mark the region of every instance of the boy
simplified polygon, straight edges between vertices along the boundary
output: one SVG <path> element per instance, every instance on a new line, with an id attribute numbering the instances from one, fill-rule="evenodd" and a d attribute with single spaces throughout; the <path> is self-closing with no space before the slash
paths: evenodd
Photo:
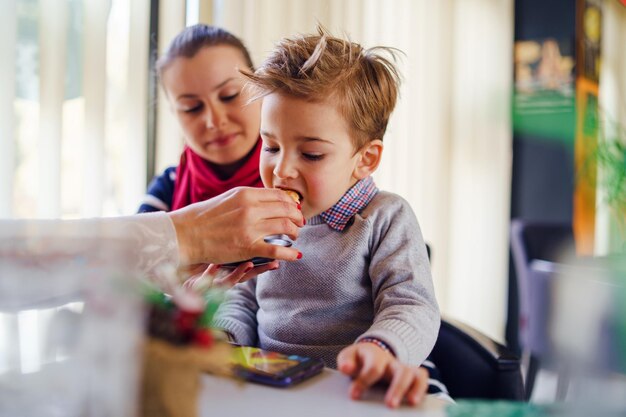
<path id="1" fill-rule="evenodd" d="M 350 391 L 353 398 L 358 398 L 367 387 L 382 379 L 391 382 L 384 402 L 395 408 L 404 397 L 412 404 L 420 402 L 425 389 L 427 372 L 418 367 L 431 351 L 437 337 L 440 320 L 425 247 L 417 221 L 407 202 L 395 194 L 378 191 L 370 175 L 378 168 L 383 148 L 382 139 L 398 94 L 399 75 L 393 64 L 377 53 L 385 48 L 364 50 L 360 45 L 332 37 L 320 27 L 317 34 L 281 41 L 262 66 L 249 78 L 257 93 L 255 98 L 263 98 L 261 128 L 263 143 L 260 166 L 262 180 L 266 187 L 295 191 L 300 195 L 302 212 L 307 221 L 296 242 L 303 258 L 298 262 L 282 264 L 280 268 L 230 290 L 228 299 L 221 307 L 215 324 L 228 332 L 236 343 L 282 352 L 322 358 L 326 364 L 355 378 Z"/>

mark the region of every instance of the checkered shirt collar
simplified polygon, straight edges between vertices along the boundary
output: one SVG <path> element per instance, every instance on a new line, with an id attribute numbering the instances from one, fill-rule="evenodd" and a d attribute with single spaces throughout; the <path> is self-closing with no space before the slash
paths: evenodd
<path id="1" fill-rule="evenodd" d="M 345 193 L 337 203 L 320 215 L 323 221 L 334 230 L 343 231 L 353 216 L 363 210 L 375 196 L 379 192 L 372 177 L 368 177 L 358 182 Z"/>

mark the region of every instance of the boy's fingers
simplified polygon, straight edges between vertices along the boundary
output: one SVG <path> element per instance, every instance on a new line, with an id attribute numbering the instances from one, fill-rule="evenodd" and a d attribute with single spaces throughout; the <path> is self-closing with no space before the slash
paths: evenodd
<path id="1" fill-rule="evenodd" d="M 390 385 L 385 396 L 385 403 L 391 408 L 397 408 L 400 404 L 404 396 L 409 390 L 414 379 L 414 374 L 411 368 L 401 365 L 399 362 L 395 361 L 389 364 L 390 371 L 393 374 Z"/>
<path id="2" fill-rule="evenodd" d="M 354 377 L 357 370 L 357 365 L 356 350 L 349 346 L 340 352 L 337 358 L 337 366 L 339 371 L 349 376 Z"/>
<path id="3" fill-rule="evenodd" d="M 354 384 L 356 384 L 364 390 L 368 388 L 380 380 L 384 376 L 385 364 L 378 361 L 375 355 L 370 354 L 370 351 L 366 351 L 360 350 L 359 357 L 361 364 L 360 369 L 355 379 Z"/>
<path id="4" fill-rule="evenodd" d="M 416 375 L 414 379 L 410 389 L 406 396 L 408 401 L 411 405 L 417 405 L 421 403 L 425 395 L 428 388 L 428 379 L 429 375 L 427 370 L 423 367 L 419 367 L 415 372 Z"/>

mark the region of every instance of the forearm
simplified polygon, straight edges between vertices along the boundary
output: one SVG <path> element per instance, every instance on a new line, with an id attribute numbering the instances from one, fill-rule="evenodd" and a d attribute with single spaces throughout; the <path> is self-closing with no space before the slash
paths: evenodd
<path id="1" fill-rule="evenodd" d="M 435 294 L 430 270 L 430 266 L 419 226 L 410 208 L 406 206 L 398 211 L 393 219 L 385 228 L 380 228 L 381 234 L 372 257 L 369 270 L 373 293 L 375 316 L 373 325 L 363 336 L 379 338 L 389 345 L 400 360 L 405 363 L 418 364 L 429 354 L 436 340 L 440 322 L 440 316 Z"/>
<path id="2" fill-rule="evenodd" d="M 371 327 L 362 337 L 374 337 L 379 338 L 387 343 L 402 362 L 413 364 L 420 364 L 430 352 L 436 340 L 440 323 L 440 315 L 433 288 L 428 263 L 419 264 L 417 260 L 410 261 L 403 267 L 396 265 L 392 267 L 388 265 L 393 261 L 393 257 L 386 257 L 384 261 L 378 262 L 375 256 L 371 271 L 373 282 L 380 282 L 374 295 L 375 315 L 374 322 Z"/>
<path id="3" fill-rule="evenodd" d="M 376 338 L 384 342 L 401 362 L 416 365 L 421 364 L 431 352 L 436 340 L 440 323 L 439 312 L 430 306 L 400 306 L 396 308 L 390 307 L 378 314 L 373 324 L 358 340 L 368 337 Z"/>
<path id="4" fill-rule="evenodd" d="M 214 321 L 214 326 L 219 329 L 226 331 L 229 335 L 233 342 L 242 345 L 253 346 L 257 344 L 257 321 L 256 314 L 258 310 L 258 306 L 255 295 L 256 281 L 256 279 L 237 285 L 228 291 L 226 299 L 219 308 Z"/>
<path id="5" fill-rule="evenodd" d="M 49 252 L 63 252 L 83 256 L 89 261 L 98 259 L 105 254 L 93 252 L 93 245 L 85 245 L 86 240 L 97 240 L 101 242 L 97 247 L 102 250 L 106 250 L 106 241 L 118 242 L 128 248 L 128 253 L 124 260 L 129 268 L 146 275 L 152 275 L 165 265 L 178 266 L 179 260 L 178 248 L 175 230 L 168 216 L 164 213 L 152 213 L 132 216 L 70 220 L 0 220 L 0 237 L 14 239 L 26 239 L 34 241 L 44 239 L 55 244 L 49 246 Z"/>

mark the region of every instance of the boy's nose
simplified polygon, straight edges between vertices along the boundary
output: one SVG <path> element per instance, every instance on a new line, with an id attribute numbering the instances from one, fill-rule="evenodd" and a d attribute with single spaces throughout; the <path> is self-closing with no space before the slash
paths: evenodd
<path id="1" fill-rule="evenodd" d="M 273 172 L 274 176 L 280 179 L 296 178 L 297 174 L 297 170 L 295 168 L 294 164 L 289 161 L 288 158 L 281 158 L 275 166 Z"/>

